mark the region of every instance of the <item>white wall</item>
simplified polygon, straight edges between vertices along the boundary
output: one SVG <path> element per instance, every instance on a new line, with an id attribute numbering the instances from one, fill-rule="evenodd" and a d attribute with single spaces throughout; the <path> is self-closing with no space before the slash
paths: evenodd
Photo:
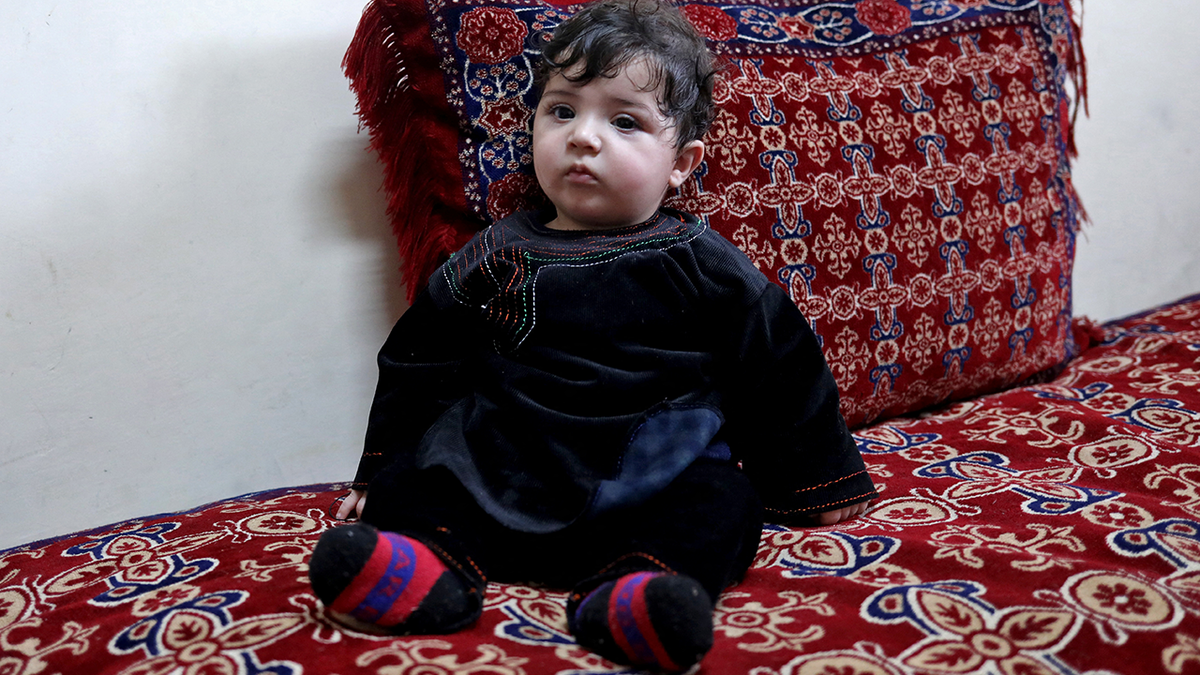
<path id="1" fill-rule="evenodd" d="M 0 549 L 35 539 L 272 487 L 349 479 L 356 463 L 375 376 L 373 357 L 403 306 L 392 237 L 384 220 L 379 170 L 356 129 L 354 102 L 338 66 L 365 0 L 211 0 L 185 3 L 22 0 L 0 4 L 0 429 L 0 479 L 6 494 Z M 1091 72 L 1092 118 L 1080 121 L 1077 186 L 1094 221 L 1079 249 L 1076 298 L 1079 311 L 1103 320 L 1200 290 L 1200 166 L 1196 159 L 1200 52 L 1186 31 L 1200 19 L 1200 7 L 1187 2 L 1117 3 L 1094 0 L 1086 5 L 1085 38 Z M 1138 6 L 1148 7 L 1147 16 L 1130 19 Z"/>
<path id="2" fill-rule="evenodd" d="M 0 3 L 0 467 L 6 506 L 0 522 L 0 548 L 120 519 L 183 508 L 259 489 L 352 478 L 375 381 L 374 355 L 403 307 L 393 239 L 384 219 L 378 165 L 365 148 L 340 62 L 365 0 L 243 0 L 104 2 L 26 0 Z"/>
<path id="3" fill-rule="evenodd" d="M 1200 42 L 1196 41 L 1195 25 L 1200 19 L 1200 5 L 1191 0 L 1134 1 L 1090 0 L 1084 4 L 1083 43 L 1088 57 L 1090 118 L 1080 117 L 1076 129 L 1079 157 L 1075 165 L 1075 183 L 1092 223 L 1085 227 L 1076 252 L 1075 312 L 1101 320 L 1123 316 L 1200 292 L 1200 86 Z"/>

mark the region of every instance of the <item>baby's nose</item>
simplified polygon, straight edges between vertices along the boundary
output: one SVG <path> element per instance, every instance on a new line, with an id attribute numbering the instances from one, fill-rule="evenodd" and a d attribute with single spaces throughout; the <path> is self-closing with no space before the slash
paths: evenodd
<path id="1" fill-rule="evenodd" d="M 569 142 L 576 147 L 598 150 L 601 144 L 600 137 L 597 131 L 595 122 L 587 120 L 578 120 L 573 127 L 572 132 L 569 138 Z"/>

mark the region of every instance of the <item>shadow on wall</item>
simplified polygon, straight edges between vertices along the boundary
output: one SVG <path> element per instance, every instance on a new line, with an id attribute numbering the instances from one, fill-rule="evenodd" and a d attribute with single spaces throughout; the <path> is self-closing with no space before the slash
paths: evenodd
<path id="1" fill-rule="evenodd" d="M 282 229 L 303 228 L 301 242 L 335 246 L 349 234 L 352 241 L 371 242 L 380 255 L 377 288 L 363 289 L 367 294 L 384 293 L 387 316 L 398 317 L 405 307 L 398 271 L 399 261 L 382 191 L 382 167 L 369 147 L 369 135 L 359 131 L 354 100 L 339 65 L 345 45 L 340 43 L 236 51 L 221 54 L 219 59 L 199 61 L 182 72 L 175 103 L 183 108 L 177 125 L 194 133 L 195 182 L 211 196 L 243 212 L 230 221 L 269 223 L 260 232 L 279 242 Z M 272 240 L 260 240 L 243 230 L 253 243 L 270 249 Z M 292 213 L 292 222 L 278 222 L 282 213 Z"/>
<path id="2" fill-rule="evenodd" d="M 368 137 L 365 131 L 360 135 L 364 145 L 356 150 L 357 160 L 344 167 L 336 185 L 345 215 L 344 223 L 357 239 L 375 242 L 393 264 L 385 266 L 386 272 L 382 271 L 380 281 L 386 307 L 385 316 L 398 318 L 407 308 L 406 291 L 401 276 L 400 266 L 401 262 L 390 218 L 386 214 L 387 198 L 383 190 L 383 168 L 376 154 L 366 146 Z M 393 326 L 389 322 L 387 331 Z"/>

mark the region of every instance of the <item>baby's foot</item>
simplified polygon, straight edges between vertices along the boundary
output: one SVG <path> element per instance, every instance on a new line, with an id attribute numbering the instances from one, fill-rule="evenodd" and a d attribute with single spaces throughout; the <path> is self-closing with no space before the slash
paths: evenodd
<path id="1" fill-rule="evenodd" d="M 612 661 L 669 671 L 683 671 L 699 661 L 713 644 L 712 603 L 704 589 L 691 577 L 664 573 L 640 572 L 627 575 L 602 585 L 590 593 L 578 606 L 571 621 L 571 630 L 579 644 Z"/>
<path id="2" fill-rule="evenodd" d="M 332 617 L 347 626 L 363 632 L 400 634 L 407 633 L 450 633 L 474 619 L 474 609 L 467 583 L 453 572 L 421 542 L 399 534 L 382 532 L 362 523 L 333 528 L 323 533 L 314 550 L 309 571 L 312 587 Z"/>
<path id="3" fill-rule="evenodd" d="M 818 525 L 823 526 L 833 525 L 856 517 L 866 512 L 870 505 L 870 501 L 853 504 L 842 508 L 815 514 L 814 519 Z"/>

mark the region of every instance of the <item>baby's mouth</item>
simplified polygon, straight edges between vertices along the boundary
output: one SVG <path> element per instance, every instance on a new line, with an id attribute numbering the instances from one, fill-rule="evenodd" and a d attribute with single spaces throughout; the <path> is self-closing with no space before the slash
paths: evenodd
<path id="1" fill-rule="evenodd" d="M 593 172 L 585 166 L 581 165 L 572 165 L 568 171 L 566 176 L 568 181 L 584 183 L 589 182 L 594 182 L 598 179 Z"/>

